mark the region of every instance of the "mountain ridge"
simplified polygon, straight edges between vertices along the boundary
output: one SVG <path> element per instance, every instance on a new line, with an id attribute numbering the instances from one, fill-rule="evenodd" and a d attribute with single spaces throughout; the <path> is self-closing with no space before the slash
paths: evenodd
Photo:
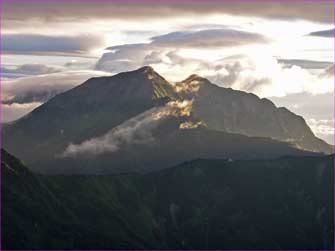
<path id="1" fill-rule="evenodd" d="M 2 247 L 7 250 L 73 250 L 86 249 L 103 250 L 160 249 L 179 250 L 183 249 L 230 250 L 331 250 L 333 246 L 333 156 L 296 157 L 286 157 L 270 160 L 246 160 L 201 159 L 189 161 L 166 169 L 143 174 L 133 173 L 110 175 L 58 175 L 48 176 L 34 174 L 17 159 L 1 149 L 1 163 L 4 168 L 2 178 L 3 219 L 2 224 Z M 25 170 L 15 173 L 6 170 Z"/>
<path id="2" fill-rule="evenodd" d="M 205 127 L 208 133 L 216 131 L 222 140 L 221 145 L 222 149 L 227 149 L 224 139 L 230 134 L 240 134 L 246 136 L 240 141 L 248 145 L 247 141 L 257 143 L 253 137 L 273 138 L 274 149 L 279 146 L 276 141 L 287 142 L 286 150 L 276 155 L 298 152 L 291 149 L 292 145 L 309 155 L 313 152 L 332 152 L 331 147 L 320 139 L 316 138 L 302 117 L 296 115 L 283 108 L 277 108 L 271 101 L 258 98 L 256 95 L 217 86 L 206 79 L 194 74 L 182 81 L 172 84 L 167 81 L 150 67 L 143 67 L 135 71 L 120 73 L 113 76 L 91 78 L 75 88 L 54 97 L 24 117 L 11 124 L 4 126 L 3 137 L 3 144 L 8 150 L 35 167 L 43 164 L 47 169 L 51 162 L 54 163 L 53 168 L 58 168 L 56 155 L 61 155 L 71 144 L 80 146 L 83 142 L 91 143 L 99 140 L 106 135 L 114 135 L 110 138 L 106 136 L 104 140 L 118 140 L 118 144 L 124 141 L 129 143 L 136 142 L 136 137 L 153 137 L 156 142 L 168 143 L 166 135 L 189 135 L 185 130 L 194 130 L 199 126 Z M 194 133 L 198 139 L 207 142 L 209 148 L 217 143 L 206 140 L 206 133 L 200 134 Z M 235 156 L 251 156 L 258 157 L 242 151 Z M 112 132 L 113 128 L 119 128 L 117 138 Z M 185 152 L 184 162 L 193 154 Z M 195 147 L 205 150 L 200 143 L 195 143 Z M 222 156 L 227 157 L 231 152 L 222 152 Z M 137 116 L 141 116 L 142 121 L 137 121 Z M 181 144 L 178 140 L 174 139 L 176 145 Z M 144 144 L 143 149 L 151 148 Z M 142 135 L 143 130 L 148 135 Z M 120 137 L 120 130 L 124 133 Z M 179 130 L 185 131 L 178 134 Z M 264 152 L 270 152 L 264 148 Z"/>
<path id="3" fill-rule="evenodd" d="M 305 121 L 302 116 L 297 115 L 283 107 L 276 107 L 273 102 L 265 98 L 259 98 L 256 94 L 221 87 L 197 75 L 192 75 L 184 80 L 188 87 L 184 93 L 185 97 L 194 99 L 194 110 L 195 116 L 204 121 L 209 128 L 230 133 L 238 133 L 250 136 L 270 137 L 276 140 L 295 143 L 297 148 L 313 151 L 321 151 L 327 153 L 333 153 L 333 147 L 319 139 L 315 136 Z M 189 86 L 194 81 L 198 82 L 190 88 Z M 183 81 L 178 83 L 183 84 Z"/>

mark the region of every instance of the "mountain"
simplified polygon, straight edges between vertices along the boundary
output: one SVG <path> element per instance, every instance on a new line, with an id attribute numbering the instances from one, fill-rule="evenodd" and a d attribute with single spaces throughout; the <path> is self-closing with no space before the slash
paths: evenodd
<path id="1" fill-rule="evenodd" d="M 205 158 L 228 157 L 244 159 L 257 158 L 268 158 L 286 155 L 312 155 L 318 152 L 331 152 L 331 147 L 321 140 L 315 137 L 303 119 L 283 108 L 277 108 L 268 100 L 260 99 L 255 95 L 216 86 L 207 80 L 194 75 L 183 81 L 175 84 L 170 84 L 150 67 L 144 67 L 134 71 L 121 73 L 111 77 L 93 78 L 71 90 L 56 96 L 24 117 L 3 127 L 3 146 L 23 160 L 36 171 L 44 173 L 79 173 L 126 172 L 138 168 L 143 171 L 155 168 L 165 168 L 200 156 Z M 234 147 L 229 146 L 233 143 Z"/>
<path id="2" fill-rule="evenodd" d="M 1 186 L 2 226 L 1 236 L 2 242 L 2 249 L 26 250 L 33 249 L 43 249 L 42 247 L 50 244 L 52 239 L 65 241 L 67 234 L 62 231 L 67 227 L 67 222 L 62 219 L 71 218 L 71 213 L 68 211 L 48 188 L 44 180 L 40 177 L 34 174 L 19 160 L 1 148 Z M 57 245 L 62 245 L 59 241 Z M 50 236 L 52 233 L 53 237 Z"/>
<path id="3" fill-rule="evenodd" d="M 286 157 L 270 160 L 247 160 L 199 159 L 184 163 L 171 168 L 144 174 L 133 173 L 101 176 L 97 175 L 47 176 L 31 173 L 17 158 L 1 150 L 3 214 L 2 219 L 2 247 L 7 250 L 93 249 L 97 250 L 110 249 L 126 250 L 135 249 L 167 249 L 174 250 L 183 249 L 240 250 L 244 249 L 265 250 L 333 250 L 333 156 L 305 157 Z"/>
<path id="4" fill-rule="evenodd" d="M 316 137 L 308 126 L 303 118 L 294 114 L 284 107 L 278 108 L 269 100 L 264 98 L 262 100 L 253 94 L 235 90 L 228 88 L 223 88 L 213 84 L 207 80 L 196 75 L 193 75 L 176 85 L 184 88 L 179 88 L 179 92 L 183 97 L 194 100 L 193 105 L 194 115 L 206 123 L 209 128 L 230 133 L 236 133 L 250 136 L 267 137 L 285 142 L 290 142 L 300 149 L 317 152 L 332 153 L 333 150 L 331 146 Z"/>
<path id="5" fill-rule="evenodd" d="M 56 96 L 24 117 L 4 127 L 4 144 L 6 145 L 24 159 L 28 159 L 33 152 L 37 153 L 44 148 L 46 144 L 56 152 L 63 150 L 65 142 L 71 142 L 80 141 L 93 136 L 101 134 L 124 121 L 154 106 L 164 102 L 164 98 L 174 94 L 173 90 L 170 84 L 149 68 L 145 67 L 133 72 L 118 74 L 112 77 L 91 78 L 81 85 L 71 90 Z"/>
<path id="6" fill-rule="evenodd" d="M 173 89 L 169 83 L 156 73 L 149 67 L 145 67 L 136 71 L 127 73 L 121 73 L 111 77 L 91 78 L 81 85 L 57 96 L 53 98 L 24 117 L 3 127 L 3 144 L 12 152 L 28 163 L 49 162 L 50 159 L 54 159 L 55 155 L 64 151 L 70 142 L 80 142 L 84 140 L 104 133 L 128 119 L 153 107 L 166 103 L 170 96 L 175 95 Z"/>

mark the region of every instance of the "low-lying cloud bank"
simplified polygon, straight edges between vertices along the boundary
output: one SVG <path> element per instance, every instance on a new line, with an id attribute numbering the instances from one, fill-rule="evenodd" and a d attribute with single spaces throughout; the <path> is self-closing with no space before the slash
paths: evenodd
<path id="1" fill-rule="evenodd" d="M 58 73 L 43 75 L 21 78 L 13 80 L 3 80 L 2 83 L 3 92 L 2 97 L 2 103 L 8 104 L 17 103 L 22 104 L 32 102 L 44 102 L 48 100 L 54 96 L 60 93 L 68 90 L 82 83 L 86 80 L 92 77 L 106 75 L 106 73 L 95 71 L 69 71 Z"/>
<path id="2" fill-rule="evenodd" d="M 333 65 L 333 63 L 328 61 L 317 61 L 311 60 L 293 59 L 280 59 L 282 58 L 278 59 L 278 62 L 282 64 L 286 67 L 298 66 L 305 69 L 324 69 Z"/>
<path id="3" fill-rule="evenodd" d="M 27 76 L 49 74 L 59 72 L 62 70 L 59 68 L 52 67 L 41 64 L 25 64 L 19 66 L 10 68 L 5 66 L 1 69 L 1 77 L 4 78 L 15 78 Z"/>
<path id="4" fill-rule="evenodd" d="M 56 95 L 72 88 L 82 83 L 91 77 L 104 76 L 109 74 L 105 72 L 93 71 L 69 71 L 65 72 L 61 72 L 49 74 L 26 77 L 15 79 L 2 79 L 2 100 L 3 122 L 7 122 L 15 120 L 27 113 Z"/>
<path id="5" fill-rule="evenodd" d="M 37 102 L 30 102 L 32 103 L 18 104 L 20 103 L 6 104 L 1 104 L 1 112 L 2 120 L 1 122 L 5 123 L 13 121 L 27 114 L 42 104 L 43 103 Z"/>

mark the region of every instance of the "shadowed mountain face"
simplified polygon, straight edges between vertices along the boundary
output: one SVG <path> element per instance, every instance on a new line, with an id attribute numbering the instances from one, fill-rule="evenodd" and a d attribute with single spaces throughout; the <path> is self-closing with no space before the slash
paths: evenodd
<path id="1" fill-rule="evenodd" d="M 303 119 L 284 108 L 277 108 L 269 101 L 247 93 L 219 87 L 194 74 L 180 83 L 170 84 L 150 67 L 144 67 L 135 71 L 123 73 L 110 77 L 92 78 L 76 88 L 56 96 L 26 116 L 4 127 L 3 138 L 4 147 L 22 159 L 38 172 L 49 173 L 99 173 L 122 172 L 133 170 L 145 171 L 169 166 L 199 157 L 209 158 L 218 157 L 229 157 L 242 159 L 269 158 L 285 155 L 309 155 L 313 152 L 332 152 L 331 146 L 315 137 Z M 255 138 L 251 137 L 262 137 L 274 139 Z"/>
<path id="2" fill-rule="evenodd" d="M 20 250 L 81 249 L 209 249 L 300 250 L 333 250 L 333 156 L 311 157 L 287 157 L 275 160 L 258 160 L 238 161 L 201 159 L 189 162 L 167 169 L 144 174 L 65 176 L 44 176 L 31 173 L 19 160 L 2 150 L 1 155 L 3 212 L 2 223 L 2 248 Z"/>
<path id="3" fill-rule="evenodd" d="M 332 149 L 329 145 L 317 138 L 315 136 L 302 117 L 296 115 L 285 108 L 277 108 L 270 100 L 263 98 L 262 100 L 253 94 L 234 90 L 230 88 L 223 88 L 213 84 L 207 80 L 196 75 L 193 75 L 188 78 L 177 85 L 183 86 L 187 88 L 180 87 L 179 93 L 185 97 L 194 99 L 193 107 L 194 115 L 204 121 L 210 129 L 252 136 L 266 137 L 286 142 L 290 142 L 300 149 L 304 149 L 310 151 L 331 153 Z"/>

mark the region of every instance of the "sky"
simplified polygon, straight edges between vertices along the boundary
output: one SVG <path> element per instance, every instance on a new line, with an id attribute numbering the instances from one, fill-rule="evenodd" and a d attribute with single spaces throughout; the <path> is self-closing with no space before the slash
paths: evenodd
<path id="1" fill-rule="evenodd" d="M 70 89 L 82 83 L 90 77 L 110 75 L 139 68 L 148 64 L 168 80 L 172 82 L 180 81 L 192 74 L 197 74 L 220 86 L 254 93 L 259 96 L 269 98 L 278 106 L 284 106 L 303 117 L 316 135 L 330 143 L 334 143 L 334 5 L 333 1 L 259 1 L 255 2 L 249 1 L 155 1 L 146 2 L 136 1 L 79 1 L 73 0 L 68 2 L 16 1 L 2 1 L 1 25 L 2 39 L 1 49 L 2 117 L 4 122 L 10 122 L 23 116 L 55 95 Z"/>

